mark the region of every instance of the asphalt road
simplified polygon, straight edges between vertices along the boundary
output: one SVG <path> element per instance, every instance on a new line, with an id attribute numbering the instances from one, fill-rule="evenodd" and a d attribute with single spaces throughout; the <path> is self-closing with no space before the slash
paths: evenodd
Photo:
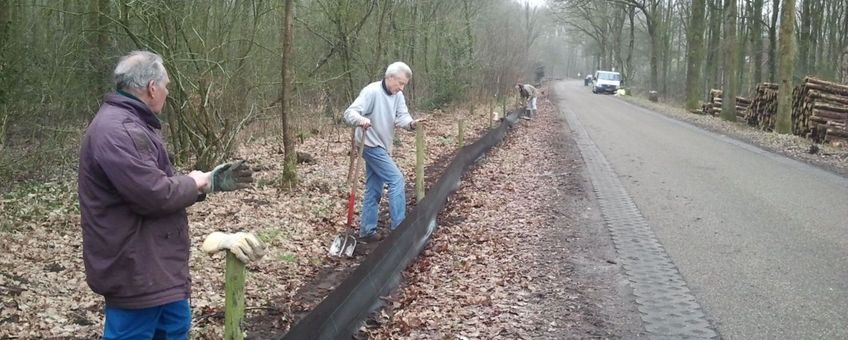
<path id="1" fill-rule="evenodd" d="M 711 320 L 725 339 L 848 339 L 848 179 L 820 169 L 690 125 L 628 103 L 613 96 L 593 94 L 577 80 L 553 83 L 559 108 L 572 110 L 611 165 Z"/>

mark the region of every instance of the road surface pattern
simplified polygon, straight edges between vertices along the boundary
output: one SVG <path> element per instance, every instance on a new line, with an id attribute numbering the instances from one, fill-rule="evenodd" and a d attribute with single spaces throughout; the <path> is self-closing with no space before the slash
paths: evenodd
<path id="1" fill-rule="evenodd" d="M 552 84 L 560 111 L 567 118 L 585 161 L 620 260 L 630 281 L 645 329 L 650 338 L 692 338 L 759 339 L 844 338 L 848 337 L 848 250 L 848 179 L 837 175 L 680 122 L 630 104 L 611 96 L 594 95 L 577 80 Z"/>

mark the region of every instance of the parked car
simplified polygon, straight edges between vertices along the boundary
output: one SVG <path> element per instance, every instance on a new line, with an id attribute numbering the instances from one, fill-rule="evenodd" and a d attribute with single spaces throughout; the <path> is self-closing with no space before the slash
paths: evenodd
<path id="1" fill-rule="evenodd" d="M 621 77 L 620 73 L 612 71 L 596 71 L 593 78 L 593 93 L 614 93 L 620 88 L 621 84 Z"/>

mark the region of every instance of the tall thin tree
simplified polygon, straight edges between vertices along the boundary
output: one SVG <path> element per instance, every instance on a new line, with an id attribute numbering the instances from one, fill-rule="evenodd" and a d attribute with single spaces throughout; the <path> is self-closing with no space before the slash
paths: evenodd
<path id="1" fill-rule="evenodd" d="M 783 7 L 781 13 L 779 44 L 779 75 L 780 81 L 779 85 L 777 117 L 776 118 L 776 132 L 787 134 L 792 132 L 792 125 L 791 116 L 792 108 L 791 106 L 792 100 L 791 96 L 793 87 L 794 64 L 796 52 L 795 45 L 795 0 L 784 0 Z"/>
<path id="2" fill-rule="evenodd" d="M 736 0 L 725 0 L 725 21 L 724 25 L 725 29 L 724 40 L 724 57 L 723 96 L 721 116 L 722 120 L 736 121 L 736 102 L 737 84 L 738 78 L 736 74 L 738 70 L 738 60 L 737 56 L 739 48 L 736 38 L 737 4 Z"/>
<path id="3" fill-rule="evenodd" d="M 769 81 L 773 83 L 777 81 L 777 40 L 777 25 L 780 9 L 780 0 L 772 0 L 772 8 L 771 19 L 769 29 L 769 54 L 768 63 Z"/>
<path id="4" fill-rule="evenodd" d="M 292 79 L 291 72 L 293 36 L 293 25 L 294 11 L 293 0 L 285 0 L 285 18 L 283 22 L 281 36 L 282 53 L 281 60 L 282 64 L 281 81 L 281 120 L 283 132 L 284 154 L 284 162 L 283 171 L 280 185 L 292 188 L 296 182 L 296 155 L 293 132 L 291 125 L 291 97 Z"/>
<path id="5" fill-rule="evenodd" d="M 756 84 L 762 81 L 762 68 L 763 56 L 762 45 L 763 41 L 762 36 L 762 20 L 763 0 L 752 0 L 751 27 L 751 33 L 750 37 L 751 41 L 751 48 L 753 68 L 752 73 L 752 83 Z"/>
<path id="6" fill-rule="evenodd" d="M 690 22 L 688 36 L 688 48 L 689 52 L 687 70 L 687 93 L 686 108 L 689 110 L 697 109 L 699 99 L 701 95 L 701 66 L 703 61 L 704 53 L 703 39 L 704 35 L 704 26 L 705 0 L 694 0 L 692 4 Z"/>

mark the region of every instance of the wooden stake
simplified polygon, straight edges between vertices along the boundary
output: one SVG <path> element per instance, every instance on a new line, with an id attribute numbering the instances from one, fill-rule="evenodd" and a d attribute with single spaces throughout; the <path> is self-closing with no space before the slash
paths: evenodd
<path id="1" fill-rule="evenodd" d="M 424 178 L 424 159 L 425 161 L 424 127 L 419 124 L 416 128 L 416 138 L 415 142 L 416 148 L 416 167 L 415 169 L 416 177 L 415 181 L 417 202 L 419 202 L 425 197 Z"/>
<path id="2" fill-rule="evenodd" d="M 224 339 L 229 340 L 244 340 L 244 334 L 241 325 L 244 315 L 244 297 L 245 275 L 245 265 L 231 252 L 227 251 L 225 275 L 225 324 Z"/>

